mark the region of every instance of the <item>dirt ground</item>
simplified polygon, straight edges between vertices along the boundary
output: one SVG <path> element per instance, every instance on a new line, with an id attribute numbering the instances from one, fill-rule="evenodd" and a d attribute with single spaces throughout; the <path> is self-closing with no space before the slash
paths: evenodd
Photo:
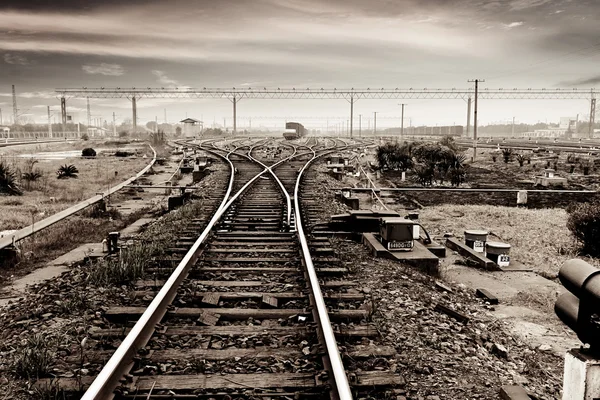
<path id="1" fill-rule="evenodd" d="M 130 157 L 115 157 L 114 152 L 118 148 L 114 145 L 106 145 L 102 143 L 77 142 L 75 143 L 66 143 L 11 147 L 0 149 L 0 159 L 9 165 L 18 176 L 31 170 L 39 172 L 42 176 L 32 183 L 21 179 L 22 196 L 0 196 L 0 206 L 3 210 L 0 214 L 0 231 L 13 230 L 22 228 L 71 206 L 109 188 L 134 175 L 146 166 L 152 157 L 152 153 L 146 144 L 118 146 L 130 152 L 137 148 L 137 154 Z M 60 166 L 74 164 L 79 171 L 77 178 L 57 179 L 56 172 Z M 94 158 L 82 158 L 80 152 L 82 147 L 98 148 L 98 155 Z"/>
<path id="2" fill-rule="evenodd" d="M 337 239 L 335 247 L 339 255 L 354 272 L 362 290 L 373 294 L 375 313 L 374 320 L 390 344 L 395 346 L 399 354 L 398 363 L 406 380 L 404 396 L 408 399 L 489 399 L 498 397 L 501 386 L 514 384 L 521 385 L 538 399 L 560 399 L 563 363 L 561 353 L 542 345 L 556 340 L 554 331 L 543 330 L 548 336 L 543 344 L 520 334 L 518 327 L 545 327 L 525 320 L 518 326 L 513 322 L 522 320 L 514 316 L 517 311 L 526 312 L 533 301 L 524 294 L 526 290 L 513 289 L 511 301 L 502 295 L 502 306 L 491 306 L 476 298 L 472 287 L 461 282 L 459 274 L 454 271 L 447 271 L 451 293 L 435 287 L 435 278 L 422 272 L 417 268 L 371 257 L 364 246 L 355 242 Z M 325 222 L 331 214 L 347 212 L 347 208 L 333 198 L 334 188 L 347 186 L 347 182 L 340 182 L 320 172 L 316 181 L 323 187 L 322 212 L 318 216 Z M 434 309 L 437 304 L 442 304 L 469 317 L 468 323 L 461 323 Z M 553 299 L 537 306 L 547 314 L 531 309 L 530 314 L 549 320 L 549 311 L 546 307 Z M 451 219 L 455 217 L 431 210 L 430 215 L 421 217 L 434 219 L 436 215 Z M 509 288 L 511 276 L 502 279 Z M 450 257 L 448 263 L 452 266 L 457 259 Z M 444 209 L 448 213 L 457 213 L 456 209 Z M 556 326 L 560 324 L 554 316 L 552 323 Z M 455 229 L 459 230 L 460 222 L 456 221 Z M 470 269 L 486 276 L 486 272 Z M 321 172 L 327 169 L 323 166 L 319 166 Z M 457 268 L 466 268 L 456 264 Z"/>

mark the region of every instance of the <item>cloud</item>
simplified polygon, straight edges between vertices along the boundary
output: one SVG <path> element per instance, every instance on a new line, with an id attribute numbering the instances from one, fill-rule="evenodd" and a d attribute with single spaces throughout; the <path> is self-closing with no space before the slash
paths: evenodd
<path id="1" fill-rule="evenodd" d="M 100 64 L 83 65 L 82 68 L 86 73 L 91 74 L 99 74 L 107 76 L 119 76 L 124 75 L 125 71 L 121 65 L 117 64 L 100 63 Z"/>
<path id="2" fill-rule="evenodd" d="M 5 63 L 15 65 L 30 65 L 31 63 L 25 56 L 8 53 L 5 53 L 3 58 Z"/>
<path id="3" fill-rule="evenodd" d="M 562 86 L 572 87 L 581 86 L 593 86 L 599 84 L 600 84 L 600 75 L 591 77 L 587 78 L 583 78 L 578 80 L 569 81 L 560 83 L 559 85 Z"/>
<path id="4" fill-rule="evenodd" d="M 164 71 L 156 70 L 152 70 L 151 73 L 157 77 L 157 82 L 161 84 L 162 85 L 170 87 L 177 87 L 179 86 L 179 82 L 175 80 L 170 78 L 166 75 Z"/>
<path id="5" fill-rule="evenodd" d="M 509 24 L 503 24 L 503 27 L 508 30 L 518 27 L 523 25 L 523 22 L 521 21 L 517 22 L 513 22 Z"/>

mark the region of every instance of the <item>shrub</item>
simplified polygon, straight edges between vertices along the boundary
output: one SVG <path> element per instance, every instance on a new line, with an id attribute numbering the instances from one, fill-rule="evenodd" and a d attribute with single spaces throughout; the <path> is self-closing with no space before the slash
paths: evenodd
<path id="1" fill-rule="evenodd" d="M 88 135 L 84 133 L 81 137 L 82 140 L 87 141 L 89 140 L 89 136 Z"/>
<path id="2" fill-rule="evenodd" d="M 522 167 L 523 166 L 526 159 L 526 156 L 520 153 L 516 155 L 516 159 L 518 162 L 520 167 Z"/>
<path id="3" fill-rule="evenodd" d="M 14 172 L 10 166 L 2 161 L 0 161 L 0 194 L 15 195 L 22 195 L 23 193 L 17 182 L 17 180 Z"/>
<path id="4" fill-rule="evenodd" d="M 82 150 L 82 157 L 96 157 L 97 153 L 96 152 L 93 148 L 86 148 Z"/>
<path id="5" fill-rule="evenodd" d="M 449 172 L 450 181 L 452 185 L 457 187 L 461 184 L 465 182 L 466 178 L 466 172 L 464 168 L 463 167 L 460 167 L 456 168 L 451 168 Z"/>
<path id="6" fill-rule="evenodd" d="M 62 165 L 57 172 L 57 178 L 60 179 L 73 178 L 77 178 L 77 174 L 79 173 L 78 169 L 73 165 Z"/>
<path id="7" fill-rule="evenodd" d="M 600 256 L 600 202 L 586 203 L 579 204 L 569 210 L 569 215 L 567 223 L 567 227 L 581 244 L 581 250 L 586 253 L 592 256 Z"/>
<path id="8" fill-rule="evenodd" d="M 134 153 L 125 151 L 119 150 L 115 152 L 115 156 L 118 157 L 128 157 L 134 155 L 132 154 Z"/>
<path id="9" fill-rule="evenodd" d="M 492 155 L 492 159 L 494 163 L 495 162 L 497 161 L 497 156 L 496 155 Z"/>
<path id="10" fill-rule="evenodd" d="M 396 169 L 404 171 L 412 167 L 413 162 L 408 150 L 406 147 L 389 143 L 377 148 L 376 156 L 380 169 L 388 168 L 391 169 Z"/>
<path id="11" fill-rule="evenodd" d="M 433 165 L 429 164 L 416 164 L 413 168 L 417 182 L 423 186 L 431 186 L 433 182 L 435 171 Z"/>
<path id="12" fill-rule="evenodd" d="M 118 135 L 120 136 L 118 137 L 124 137 L 128 136 L 128 132 L 126 131 L 120 131 Z"/>
<path id="13" fill-rule="evenodd" d="M 502 149 L 502 153 L 503 159 L 505 163 L 510 163 L 508 162 L 512 161 L 513 154 L 513 150 L 509 148 L 504 148 L 506 149 Z"/>

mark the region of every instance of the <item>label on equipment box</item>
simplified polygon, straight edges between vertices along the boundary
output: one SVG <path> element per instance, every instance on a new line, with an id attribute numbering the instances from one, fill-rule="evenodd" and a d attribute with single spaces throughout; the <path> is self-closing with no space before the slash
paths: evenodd
<path id="1" fill-rule="evenodd" d="M 508 255 L 499 255 L 498 260 L 498 266 L 502 267 L 506 267 L 509 266 L 510 260 L 510 256 Z"/>
<path id="2" fill-rule="evenodd" d="M 408 240 L 406 241 L 394 241 L 388 242 L 388 250 L 401 249 L 403 250 L 408 249 L 412 249 L 414 245 L 413 241 L 412 240 Z"/>
<path id="3" fill-rule="evenodd" d="M 474 240 L 473 247 L 474 251 L 477 252 L 483 253 L 485 249 L 485 245 L 483 241 L 476 240 L 475 242 Z"/>

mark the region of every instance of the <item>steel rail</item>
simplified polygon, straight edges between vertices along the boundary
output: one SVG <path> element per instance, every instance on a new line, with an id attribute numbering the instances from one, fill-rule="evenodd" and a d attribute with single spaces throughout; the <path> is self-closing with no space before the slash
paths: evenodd
<path id="1" fill-rule="evenodd" d="M 337 393 L 340 400 L 350 400 L 353 398 L 334 333 L 332 328 L 327 309 L 313 262 L 310 255 L 310 251 L 303 227 L 299 201 L 299 190 L 301 181 L 305 170 L 318 158 L 328 153 L 327 151 L 317 156 L 316 151 L 312 150 L 313 156 L 304 166 L 300 171 L 296 181 L 294 192 L 294 204 L 296 219 L 296 228 L 309 278 L 311 288 L 319 318 L 319 325 L 322 331 L 335 383 Z"/>
<path id="2" fill-rule="evenodd" d="M 190 268 L 199 258 L 204 242 L 209 235 L 212 229 L 231 205 L 258 179 L 267 172 L 267 168 L 257 174 L 250 180 L 235 194 L 231 196 L 235 173 L 235 167 L 229 158 L 232 154 L 241 155 L 235 152 L 237 148 L 228 152 L 227 156 L 222 156 L 218 152 L 203 148 L 203 149 L 223 158 L 230 164 L 230 180 L 227 191 L 219 207 L 204 230 L 181 261 L 126 337 L 80 400 L 111 400 L 114 396 L 114 391 L 122 377 L 127 373 L 131 366 L 130 361 L 135 355 L 137 351 L 145 346 L 152 335 L 156 325 L 160 322 L 166 313 L 168 307 L 172 302 L 181 283 L 185 279 Z"/>
<path id="3" fill-rule="evenodd" d="M 282 163 L 279 162 L 271 166 L 268 166 L 253 157 L 252 157 L 251 153 L 255 147 L 258 147 L 259 145 L 252 147 L 247 153 L 250 158 L 254 161 L 262 166 L 267 169 L 280 187 L 286 199 L 286 207 L 287 211 L 286 220 L 286 226 L 290 228 L 291 220 L 292 208 L 290 195 L 283 184 L 279 178 L 274 172 L 272 168 Z M 292 146 L 294 150 L 291 156 L 290 156 L 284 160 L 288 160 L 294 158 L 297 152 L 297 148 L 294 146 Z"/>
<path id="4" fill-rule="evenodd" d="M 177 290 L 180 284 L 187 276 L 189 269 L 199 258 L 201 247 L 215 225 L 224 213 L 223 205 L 227 200 L 233 188 L 235 169 L 229 157 L 234 151 L 230 151 L 225 157 L 215 152 L 212 153 L 228 161 L 230 168 L 230 179 L 227 191 L 219 207 L 204 230 L 178 265 L 174 271 L 131 330 L 92 383 L 83 396 L 81 400 L 101 400 L 114 398 L 114 389 L 118 386 L 120 380 L 130 367 L 130 360 L 136 355 L 137 351 L 145 346 L 152 335 L 156 325 L 160 322 L 176 295 Z"/>
<path id="5" fill-rule="evenodd" d="M 0 249 L 3 249 L 14 244 L 14 243 L 32 235 L 83 210 L 88 207 L 96 203 L 127 186 L 143 175 L 153 166 L 156 161 L 156 152 L 152 146 L 150 147 L 154 154 L 153 158 L 148 165 L 134 176 L 109 189 L 101 194 L 92 197 L 40 221 L 28 226 L 0 239 Z"/>

